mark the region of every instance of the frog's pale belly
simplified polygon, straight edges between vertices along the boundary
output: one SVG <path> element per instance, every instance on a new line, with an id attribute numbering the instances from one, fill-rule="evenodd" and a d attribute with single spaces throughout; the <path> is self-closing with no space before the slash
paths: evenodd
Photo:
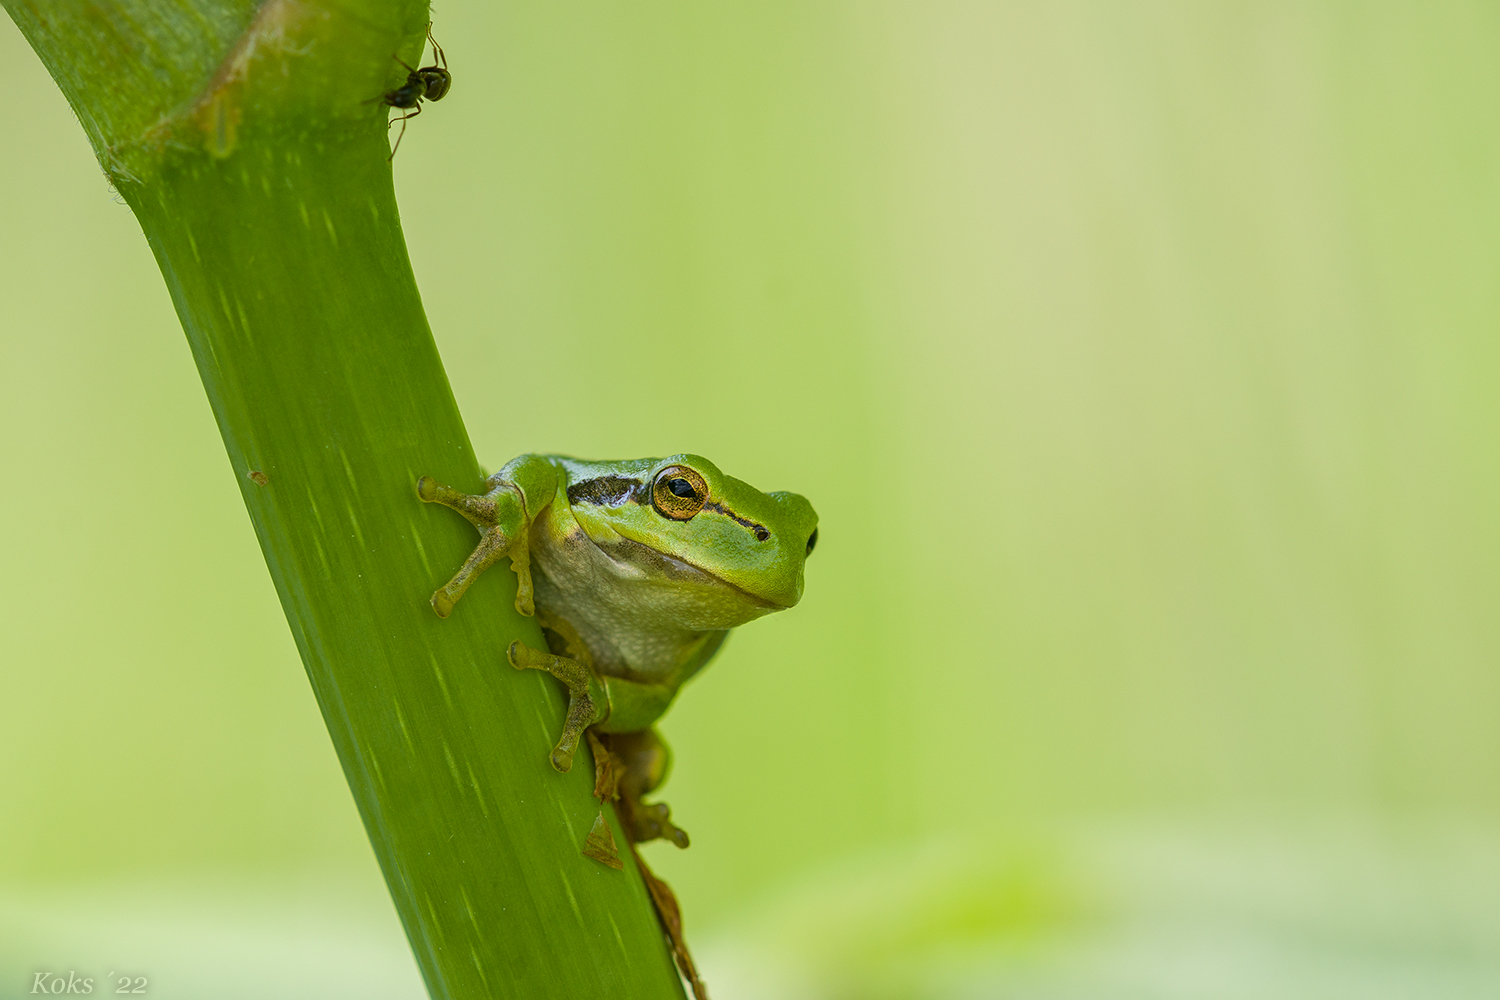
<path id="1" fill-rule="evenodd" d="M 533 532 L 531 548 L 536 606 L 568 621 L 587 645 L 599 673 L 646 683 L 679 684 L 709 660 L 727 636 L 728 629 L 773 610 L 748 603 L 742 593 L 695 568 L 624 538 L 610 549 L 594 543 L 576 523 L 541 525 Z"/>

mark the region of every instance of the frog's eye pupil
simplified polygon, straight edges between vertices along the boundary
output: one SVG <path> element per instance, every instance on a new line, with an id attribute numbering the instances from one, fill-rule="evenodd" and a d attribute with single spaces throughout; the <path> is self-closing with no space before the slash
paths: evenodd
<path id="1" fill-rule="evenodd" d="M 818 537 L 818 530 L 815 528 L 809 537 L 806 544 L 806 554 L 810 555 L 816 545 Z"/>
<path id="2" fill-rule="evenodd" d="M 688 480 L 681 478 L 673 478 L 666 484 L 671 493 L 680 498 L 690 499 L 696 497 L 696 491 L 694 487 Z"/>

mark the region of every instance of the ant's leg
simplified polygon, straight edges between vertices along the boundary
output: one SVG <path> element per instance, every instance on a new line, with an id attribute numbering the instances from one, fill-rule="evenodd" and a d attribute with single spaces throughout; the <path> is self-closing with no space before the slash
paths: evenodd
<path id="1" fill-rule="evenodd" d="M 392 148 L 388 158 L 388 162 L 393 159 L 398 149 L 406 127 L 405 123 L 407 116 L 403 115 L 388 124 L 388 128 L 396 121 L 400 122 L 402 127 L 398 135 L 397 141 Z"/>
<path id="2" fill-rule="evenodd" d="M 416 117 L 421 112 L 421 106 L 419 103 L 415 109 L 401 116 L 397 119 L 393 120 L 391 124 L 395 121 L 400 121 L 402 125 L 397 141 L 392 150 L 388 160 L 392 160 L 398 149 L 406 129 L 406 122 L 409 118 Z"/>
<path id="3" fill-rule="evenodd" d="M 412 109 L 399 109 L 407 112 L 388 122 L 388 128 L 398 122 L 403 122 L 412 117 L 416 117 L 421 111 L 421 105 L 419 104 Z"/>

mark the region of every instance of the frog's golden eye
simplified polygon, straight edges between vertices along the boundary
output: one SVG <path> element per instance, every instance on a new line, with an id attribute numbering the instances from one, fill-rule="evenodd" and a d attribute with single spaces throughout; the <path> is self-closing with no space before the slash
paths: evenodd
<path id="1" fill-rule="evenodd" d="M 657 511 L 670 519 L 683 521 L 691 519 L 702 509 L 708 498 L 709 493 L 707 483 L 697 471 L 687 466 L 675 465 L 662 470 L 655 479 L 652 491 L 652 503 Z"/>

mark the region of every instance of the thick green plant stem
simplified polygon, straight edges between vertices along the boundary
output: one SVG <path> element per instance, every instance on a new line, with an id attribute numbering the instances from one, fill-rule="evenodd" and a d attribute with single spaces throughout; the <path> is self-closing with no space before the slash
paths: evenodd
<path id="1" fill-rule="evenodd" d="M 512 639 L 542 645 L 535 623 L 513 612 L 514 578 L 502 569 L 486 574 L 452 619 L 438 620 L 426 601 L 473 547 L 473 531 L 449 512 L 419 504 L 412 486 L 422 473 L 477 490 L 481 477 L 423 313 L 399 227 L 379 95 L 405 79 L 392 53 L 414 62 L 427 23 L 424 3 L 272 0 L 262 4 L 145 0 L 102 3 L 4 1 L 80 117 L 110 178 L 136 213 L 166 278 L 308 675 L 429 990 L 434 997 L 681 997 L 681 986 L 635 867 L 615 872 L 579 853 L 598 812 L 588 760 L 561 776 L 547 761 L 565 706 L 554 681 L 508 667 L 503 652 Z M 212 577 L 180 581 L 183 588 L 213 587 Z"/>

